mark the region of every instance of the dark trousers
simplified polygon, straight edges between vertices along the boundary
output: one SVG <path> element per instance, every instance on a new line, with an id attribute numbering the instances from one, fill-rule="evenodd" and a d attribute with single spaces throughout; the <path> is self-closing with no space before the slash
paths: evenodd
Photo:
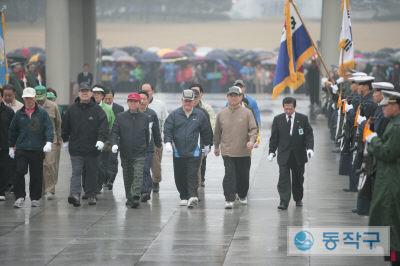
<path id="1" fill-rule="evenodd" d="M 97 191 L 98 166 L 99 161 L 98 156 L 74 156 L 70 155 L 71 160 L 72 172 L 70 187 L 70 195 L 80 195 L 83 186 L 86 195 L 90 197 L 91 196 L 95 196 Z"/>
<path id="2" fill-rule="evenodd" d="M 141 190 L 142 194 L 145 193 L 151 193 L 153 184 L 150 170 L 151 168 L 153 157 L 154 152 L 147 152 L 144 164 L 143 173 L 143 179 L 142 186 Z"/>
<path id="3" fill-rule="evenodd" d="M 100 192 L 102 188 L 103 184 L 107 184 L 107 182 L 110 178 L 110 173 L 109 164 L 112 153 L 111 151 L 105 151 L 105 150 L 101 152 L 98 158 L 99 162 L 98 166 L 99 166 L 98 174 L 97 187 L 97 192 Z"/>
<path id="4" fill-rule="evenodd" d="M 291 198 L 291 194 L 293 194 L 293 198 L 296 202 L 302 200 L 303 196 L 304 171 L 304 164 L 298 164 L 295 157 L 292 152 L 286 164 L 282 165 L 279 165 L 279 179 L 277 187 L 280 196 L 280 200 L 287 206 Z"/>
<path id="5" fill-rule="evenodd" d="M 225 169 L 225 175 L 223 180 L 223 184 L 224 194 L 226 201 L 234 201 L 237 193 L 240 198 L 245 198 L 247 195 L 249 187 L 249 174 L 251 163 L 251 157 L 247 156 L 248 157 L 235 157 L 223 156 L 223 158 Z"/>
<path id="6" fill-rule="evenodd" d="M 197 187 L 198 189 L 198 169 L 200 165 L 200 161 L 201 157 L 178 158 L 174 157 L 173 159 L 174 171 L 175 183 L 178 191 L 180 195 L 181 200 L 186 200 L 192 197 L 198 197 Z"/>
<path id="7" fill-rule="evenodd" d="M 201 181 L 203 182 L 205 181 L 205 177 L 206 167 L 207 156 L 205 156 L 202 158 L 201 167 Z"/>
<path id="8" fill-rule="evenodd" d="M 11 160 L 8 154 L 8 150 L 0 150 L 0 196 L 5 196 L 5 192 L 7 191 L 9 184 L 10 178 L 8 169 L 7 169 Z"/>
<path id="9" fill-rule="evenodd" d="M 111 155 L 109 157 L 109 161 L 108 166 L 109 164 L 109 169 L 108 179 L 106 183 L 110 183 L 113 184 L 115 180 L 116 176 L 118 172 L 118 153 L 111 153 Z"/>
<path id="10" fill-rule="evenodd" d="M 17 150 L 15 155 L 16 165 L 16 179 L 14 185 L 14 191 L 16 199 L 26 197 L 25 186 L 25 176 L 28 172 L 29 167 L 30 179 L 29 189 L 30 191 L 30 200 L 39 200 L 42 194 L 43 168 L 44 153 L 41 151 L 21 150 Z"/>

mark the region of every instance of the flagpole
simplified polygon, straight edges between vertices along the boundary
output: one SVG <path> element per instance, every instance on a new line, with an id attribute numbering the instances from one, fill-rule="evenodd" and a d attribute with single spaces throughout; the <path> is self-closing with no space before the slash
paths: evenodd
<path id="1" fill-rule="evenodd" d="M 323 66 L 325 70 L 329 80 L 333 83 L 335 83 L 331 77 L 331 76 L 325 63 L 319 51 L 310 34 L 300 14 L 296 5 L 293 1 L 294 0 L 289 0 L 290 4 L 291 3 L 295 10 L 308 36 L 317 54 L 319 59 Z"/>

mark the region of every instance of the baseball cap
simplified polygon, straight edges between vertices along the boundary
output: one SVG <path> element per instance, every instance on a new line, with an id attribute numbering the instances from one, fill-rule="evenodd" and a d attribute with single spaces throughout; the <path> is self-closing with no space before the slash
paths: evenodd
<path id="1" fill-rule="evenodd" d="M 128 101 L 132 100 L 135 101 L 140 101 L 140 95 L 137 93 L 130 93 L 127 98 Z"/>
<path id="2" fill-rule="evenodd" d="M 36 95 L 36 93 L 35 89 L 31 88 L 32 87 L 28 87 L 23 90 L 22 98 L 24 98 L 35 97 Z"/>
<path id="3" fill-rule="evenodd" d="M 242 91 L 240 87 L 236 86 L 233 86 L 229 88 L 227 95 L 231 94 L 235 94 L 240 95 L 242 94 Z"/>
<path id="4" fill-rule="evenodd" d="M 233 85 L 235 86 L 239 86 L 238 85 L 242 87 L 246 86 L 245 85 L 244 81 L 240 79 L 239 79 L 235 81 Z"/>
<path id="5" fill-rule="evenodd" d="M 38 101 L 45 100 L 47 97 L 47 88 L 41 85 L 39 85 L 34 88 L 36 93 L 36 100 L 40 100 Z"/>
<path id="6" fill-rule="evenodd" d="M 185 100 L 191 100 L 191 101 L 195 99 L 195 95 L 193 91 L 189 89 L 185 90 L 183 90 L 182 95 L 182 99 Z"/>

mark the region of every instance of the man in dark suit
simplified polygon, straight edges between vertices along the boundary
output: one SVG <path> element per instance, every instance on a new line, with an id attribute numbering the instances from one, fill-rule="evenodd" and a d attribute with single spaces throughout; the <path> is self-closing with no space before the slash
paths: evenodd
<path id="1" fill-rule="evenodd" d="M 300 113 L 295 112 L 296 104 L 296 99 L 289 97 L 283 98 L 283 105 L 284 113 L 275 116 L 273 121 L 270 140 L 268 160 L 272 161 L 278 151 L 277 159 L 279 166 L 279 179 L 277 188 L 280 195 L 280 202 L 278 209 L 283 210 L 287 209 L 291 196 L 291 191 L 296 202 L 296 206 L 302 207 L 304 174 L 305 164 L 313 155 L 314 142 L 313 131 L 307 116 Z"/>
<path id="2" fill-rule="evenodd" d="M 83 72 L 79 73 L 77 78 L 77 82 L 78 84 L 85 83 L 89 85 L 91 87 L 93 83 L 93 74 L 89 72 L 90 68 L 90 65 L 88 63 L 84 63 L 83 68 Z"/>
<path id="3" fill-rule="evenodd" d="M 118 172 L 118 152 L 114 153 L 112 153 L 109 158 L 109 172 L 107 176 L 109 177 L 109 180 L 106 180 L 107 189 L 112 190 L 115 179 Z M 124 112 L 124 107 L 114 102 L 114 98 L 115 92 L 111 89 L 107 91 L 103 100 L 103 101 L 107 104 L 111 106 L 115 116 L 116 118 L 118 113 Z"/>

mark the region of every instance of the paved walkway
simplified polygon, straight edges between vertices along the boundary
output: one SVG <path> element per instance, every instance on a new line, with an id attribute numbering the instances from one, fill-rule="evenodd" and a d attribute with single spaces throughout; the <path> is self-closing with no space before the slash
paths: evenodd
<path id="1" fill-rule="evenodd" d="M 13 200 L 9 199 L 0 203 L 0 265 L 204 265 L 375 265 L 386 265 L 381 258 L 367 257 L 287 257 L 286 231 L 288 226 L 294 225 L 325 226 L 349 226 L 366 225 L 368 219 L 351 213 L 356 198 L 356 194 L 342 192 L 342 188 L 347 185 L 345 178 L 337 175 L 338 163 L 338 155 L 331 152 L 332 146 L 325 120 L 320 118 L 313 122 L 315 137 L 315 156 L 306 167 L 304 207 L 296 208 L 292 201 L 287 211 L 282 212 L 277 210 L 279 199 L 276 187 L 278 176 L 278 167 L 276 162 L 270 163 L 266 161 L 267 145 L 265 140 L 268 136 L 272 117 L 281 111 L 280 101 L 264 101 L 260 104 L 263 111 L 263 145 L 254 152 L 252 160 L 251 183 L 248 206 L 237 206 L 232 210 L 225 210 L 222 186 L 223 168 L 222 159 L 210 155 L 207 161 L 206 186 L 202 192 L 200 206 L 191 210 L 178 206 L 179 201 L 173 178 L 171 156 L 165 156 L 163 163 L 163 179 L 159 195 L 153 196 L 152 200 L 137 210 L 126 209 L 121 170 L 116 180 L 114 191 L 100 194 L 97 206 L 89 207 L 85 202 L 81 208 L 74 208 L 68 205 L 66 200 L 69 190 L 70 164 L 68 154 L 63 151 L 61 159 L 60 179 L 57 188 L 57 199 L 52 201 L 42 201 L 42 208 L 31 209 L 27 201 L 24 209 L 12 209 Z M 217 95 L 210 101 L 216 108 L 224 106 L 224 95 Z M 171 106 L 175 106 L 179 96 L 171 95 L 161 95 Z M 298 104 L 299 111 L 306 112 L 308 103 L 301 95 Z M 123 102 L 124 96 L 117 100 Z"/>

